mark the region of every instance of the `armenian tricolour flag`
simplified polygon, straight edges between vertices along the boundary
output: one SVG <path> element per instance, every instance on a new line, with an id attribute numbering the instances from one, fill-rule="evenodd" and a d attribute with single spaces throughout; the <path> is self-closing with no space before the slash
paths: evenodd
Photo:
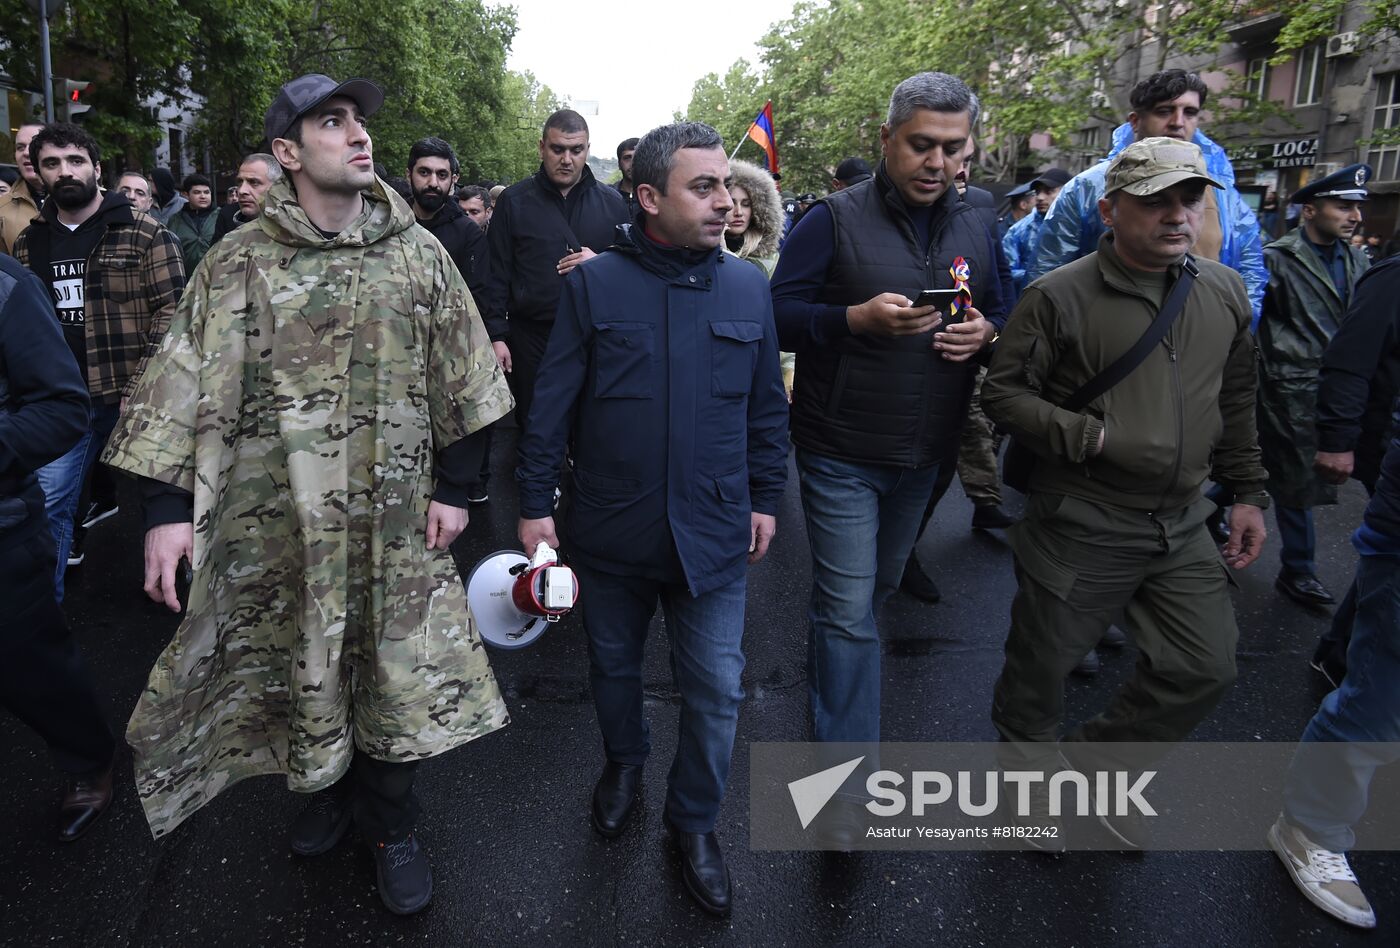
<path id="1" fill-rule="evenodd" d="M 747 132 L 747 136 L 763 148 L 766 154 L 767 167 L 770 173 L 778 172 L 779 166 L 773 118 L 771 99 L 758 114 Z"/>

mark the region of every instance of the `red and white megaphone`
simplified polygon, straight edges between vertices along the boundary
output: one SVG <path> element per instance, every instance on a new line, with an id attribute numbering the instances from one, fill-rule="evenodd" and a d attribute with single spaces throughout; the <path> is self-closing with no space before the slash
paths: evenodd
<path id="1" fill-rule="evenodd" d="M 559 564 L 556 552 L 542 541 L 537 547 L 533 559 L 528 559 L 519 551 L 501 551 L 487 556 L 476 565 L 467 580 L 467 598 L 482 639 L 489 645 L 505 649 L 519 649 L 534 643 L 544 632 L 548 626 L 570 611 L 578 600 L 578 581 L 570 568 Z"/>

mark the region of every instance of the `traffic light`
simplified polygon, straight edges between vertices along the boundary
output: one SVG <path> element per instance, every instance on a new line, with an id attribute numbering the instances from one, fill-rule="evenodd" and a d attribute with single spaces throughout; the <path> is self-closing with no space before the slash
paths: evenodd
<path id="1" fill-rule="evenodd" d="M 68 121 L 75 121 L 91 109 L 91 98 L 94 91 L 93 83 L 89 81 L 84 81 L 65 79 L 64 84 L 66 107 L 66 113 Z"/>

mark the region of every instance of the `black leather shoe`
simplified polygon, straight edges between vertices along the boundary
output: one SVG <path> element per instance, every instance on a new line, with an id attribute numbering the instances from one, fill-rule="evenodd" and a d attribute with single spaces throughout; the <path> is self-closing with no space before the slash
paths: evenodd
<path id="1" fill-rule="evenodd" d="M 290 847 L 295 854 L 308 857 L 323 854 L 335 846 L 343 837 L 350 823 L 352 814 L 352 804 L 347 794 L 334 789 L 314 792 L 306 805 L 293 822 L 290 831 Z"/>
<path id="2" fill-rule="evenodd" d="M 941 592 L 933 581 L 922 568 L 915 552 L 911 551 L 906 563 L 899 586 L 900 590 L 913 597 L 928 603 L 938 603 L 941 598 Z"/>
<path id="3" fill-rule="evenodd" d="M 663 819 L 682 853 L 682 878 L 688 892 L 705 911 L 720 917 L 729 917 L 732 905 L 732 887 L 722 850 L 713 831 L 705 833 L 685 833 L 677 829 L 668 819 Z"/>
<path id="4" fill-rule="evenodd" d="M 1013 525 L 1018 522 L 1016 518 L 1006 513 L 999 504 L 979 505 L 974 510 L 971 524 L 973 529 L 1004 529 Z"/>
<path id="5" fill-rule="evenodd" d="M 606 838 L 614 838 L 621 834 L 630 818 L 635 807 L 643 765 L 630 765 L 607 761 L 592 796 L 592 823 L 595 830 Z"/>
<path id="6" fill-rule="evenodd" d="M 1100 670 L 1100 659 L 1096 651 L 1091 649 L 1079 663 L 1072 669 L 1071 674 L 1079 677 L 1090 678 L 1096 676 Z"/>
<path id="7" fill-rule="evenodd" d="M 813 829 L 819 842 L 823 849 L 838 852 L 854 852 L 859 842 L 865 838 L 868 826 L 867 821 L 861 818 L 861 809 L 855 804 L 834 798 L 813 822 Z"/>
<path id="8" fill-rule="evenodd" d="M 1118 649 L 1126 647 L 1128 643 L 1128 639 L 1125 632 L 1115 625 L 1110 625 L 1104 633 L 1099 642 L 1097 647 L 1104 648 Z"/>
<path id="9" fill-rule="evenodd" d="M 432 899 L 433 879 L 427 854 L 418 844 L 414 833 L 410 832 L 405 839 L 395 842 L 375 842 L 370 845 L 375 860 L 377 888 L 381 899 L 390 911 L 399 915 L 413 914 L 425 908 Z"/>
<path id="10" fill-rule="evenodd" d="M 1275 582 L 1275 587 L 1281 592 L 1295 601 L 1308 606 L 1325 606 L 1335 604 L 1335 598 L 1314 574 L 1281 572 Z"/>
<path id="11" fill-rule="evenodd" d="M 66 782 L 59 812 L 58 837 L 61 842 L 73 842 L 85 834 L 110 806 L 113 795 L 113 781 L 112 766 L 98 773 L 79 776 L 70 776 Z"/>

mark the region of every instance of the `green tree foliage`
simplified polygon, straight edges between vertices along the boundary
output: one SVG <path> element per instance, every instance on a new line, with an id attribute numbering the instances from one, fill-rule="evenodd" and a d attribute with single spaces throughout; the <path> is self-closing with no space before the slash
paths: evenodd
<path id="1" fill-rule="evenodd" d="M 140 164 L 141 157 L 152 149 L 161 136 L 153 111 L 142 103 L 178 101 L 185 65 L 189 60 L 189 37 L 198 28 L 197 18 L 188 4 L 177 0 L 85 0 L 67 5 L 51 22 L 54 75 L 95 82 L 89 99 L 93 107 L 83 120 L 111 157 L 130 166 Z M 0 44 L 0 67 L 25 87 L 40 89 L 39 20 L 24 0 L 0 0 L 0 22 L 4 22 L 6 43 Z M 56 111 L 61 119 L 64 103 L 56 100 Z"/>
<path id="2" fill-rule="evenodd" d="M 503 78 L 504 101 L 502 115 L 494 127 L 492 136 L 477 156 L 481 170 L 478 179 L 512 183 L 534 173 L 539 165 L 538 145 L 544 124 L 550 114 L 565 105 L 549 87 L 541 84 L 532 73 L 510 71 Z M 464 170 L 464 180 L 476 180 L 467 176 Z"/>
<path id="3" fill-rule="evenodd" d="M 212 152 L 215 168 L 232 169 L 241 156 L 262 146 L 262 115 L 283 82 L 303 72 L 322 72 L 340 78 L 364 75 L 385 87 L 387 103 L 371 124 L 375 155 L 393 173 L 402 173 L 413 140 L 432 133 L 451 141 L 460 153 L 465 179 L 505 177 L 535 162 L 537 134 L 526 143 L 516 133 L 524 115 L 533 121 L 536 109 L 555 100 L 532 79 L 509 73 L 504 63 L 516 30 L 515 10 L 477 0 L 148 0 L 83 0 L 72 4 L 52 22 L 55 75 L 95 80 L 94 108 L 84 121 L 108 150 L 121 155 L 128 166 L 145 165 L 160 135 L 150 103 L 189 109 L 196 114 L 195 146 Z M 6 43 L 0 44 L 0 67 L 28 87 L 38 88 L 38 25 L 25 0 L 0 0 L 0 20 L 6 24 Z"/>
<path id="4" fill-rule="evenodd" d="M 1229 26 L 1275 12 L 1290 18 L 1280 37 L 1280 49 L 1291 49 L 1331 32 L 1344 0 L 1302 4 L 1286 0 L 1199 0 L 1173 5 L 1147 0 L 802 0 L 759 40 L 760 65 L 740 61 L 722 78 L 713 73 L 695 82 L 687 116 L 717 125 L 729 137 L 744 130 L 726 122 L 736 113 L 743 128 L 764 100 L 772 98 L 785 183 L 800 190 L 823 188 L 833 166 L 847 155 L 878 158 L 880 129 L 890 92 L 902 78 L 931 68 L 959 75 L 978 92 L 984 111 L 977 131 L 982 177 L 1007 179 L 1034 160 L 1027 145 L 1032 133 L 1050 132 L 1060 147 L 1068 146 L 1077 131 L 1094 122 L 1118 123 L 1128 112 L 1129 77 L 1156 71 L 1184 58 L 1210 57 L 1228 43 Z M 1279 110 L 1248 91 L 1242 75 L 1212 103 L 1213 121 L 1256 124 Z M 1368 0 L 1370 20 L 1363 30 L 1393 40 L 1399 7 L 1391 0 Z"/>

